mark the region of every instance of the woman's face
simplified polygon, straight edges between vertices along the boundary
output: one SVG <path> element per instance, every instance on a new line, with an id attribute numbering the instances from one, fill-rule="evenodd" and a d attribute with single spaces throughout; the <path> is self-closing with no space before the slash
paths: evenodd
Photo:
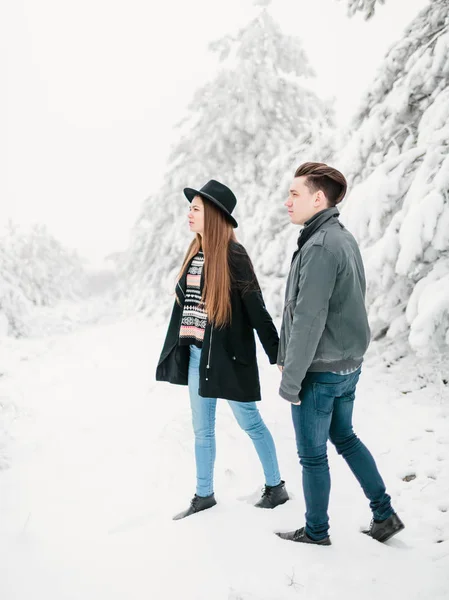
<path id="1" fill-rule="evenodd" d="M 189 226 L 191 232 L 196 233 L 202 235 L 204 230 L 204 205 L 203 201 L 200 196 L 195 196 L 192 201 L 190 205 L 190 209 L 188 215 Z"/>

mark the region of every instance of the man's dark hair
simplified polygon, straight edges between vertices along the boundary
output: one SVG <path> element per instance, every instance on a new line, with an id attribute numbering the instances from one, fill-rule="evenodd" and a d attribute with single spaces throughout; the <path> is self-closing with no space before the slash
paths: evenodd
<path id="1" fill-rule="evenodd" d="M 299 166 L 295 173 L 295 177 L 306 176 L 305 183 L 311 192 L 322 191 L 326 197 L 330 206 L 335 206 L 343 200 L 347 190 L 347 183 L 345 178 L 341 172 L 323 163 L 306 162 Z"/>

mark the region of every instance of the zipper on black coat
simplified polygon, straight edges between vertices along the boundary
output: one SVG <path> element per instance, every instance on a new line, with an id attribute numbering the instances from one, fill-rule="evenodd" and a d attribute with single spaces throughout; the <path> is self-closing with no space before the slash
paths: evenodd
<path id="1" fill-rule="evenodd" d="M 213 328 L 211 325 L 211 332 L 209 346 L 208 359 L 206 367 L 206 381 L 208 381 L 208 377 L 209 373 L 208 372 L 210 368 L 211 354 L 212 344 Z"/>
<path id="2" fill-rule="evenodd" d="M 180 289 L 182 293 L 184 298 L 185 298 L 185 294 L 178 280 L 177 285 L 178 288 L 179 286 L 179 290 Z"/>

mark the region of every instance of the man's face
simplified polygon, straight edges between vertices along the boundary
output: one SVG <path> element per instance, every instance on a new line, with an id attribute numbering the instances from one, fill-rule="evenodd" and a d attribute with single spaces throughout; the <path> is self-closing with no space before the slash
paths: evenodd
<path id="1" fill-rule="evenodd" d="M 327 201 L 322 191 L 311 192 L 309 188 L 306 184 L 306 176 L 303 176 L 294 178 L 290 186 L 288 198 L 284 205 L 288 208 L 288 213 L 293 224 L 302 225 L 318 212 L 327 208 Z"/>

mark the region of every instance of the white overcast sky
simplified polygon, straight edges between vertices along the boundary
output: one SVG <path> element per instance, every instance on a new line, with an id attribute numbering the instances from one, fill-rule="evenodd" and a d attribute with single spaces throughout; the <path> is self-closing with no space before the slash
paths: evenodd
<path id="1" fill-rule="evenodd" d="M 173 127 L 180 118 L 193 90 L 213 75 L 207 43 L 245 24 L 254 12 L 251 0 L 167 0 L 160 2 L 148 0 L 0 0 L 0 73 L 2 88 L 0 96 L 0 160 L 3 168 L 0 180 L 0 223 L 9 218 L 24 224 L 35 222 L 44 223 L 60 239 L 96 263 L 106 254 L 124 248 L 142 202 L 160 184 L 170 143 L 174 141 Z M 346 17 L 346 0 L 273 0 L 271 11 L 287 34 L 298 34 L 317 74 L 316 89 L 323 95 L 334 96 L 339 123 L 346 124 L 390 45 L 401 36 L 404 28 L 429 0 L 387 0 L 372 21 L 366 22 L 359 16 L 350 20 Z"/>

